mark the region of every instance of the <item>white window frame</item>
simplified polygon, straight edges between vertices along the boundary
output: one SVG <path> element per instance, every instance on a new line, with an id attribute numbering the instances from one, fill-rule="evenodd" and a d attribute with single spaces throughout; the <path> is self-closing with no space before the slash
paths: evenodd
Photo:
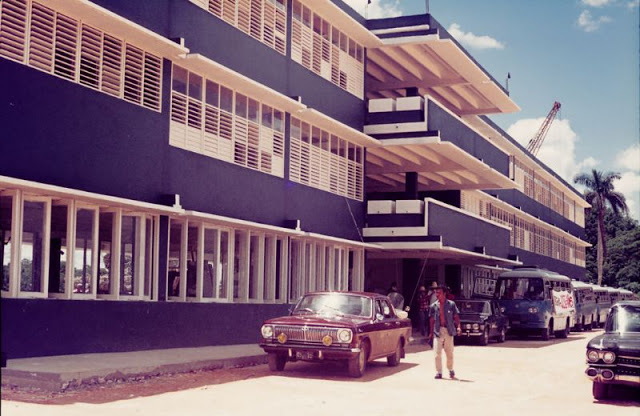
<path id="1" fill-rule="evenodd" d="M 19 228 L 20 232 L 17 236 L 18 242 L 18 259 L 17 282 L 17 298 L 48 298 L 48 292 L 49 255 L 50 243 L 50 230 L 51 208 L 51 198 L 23 193 L 20 202 L 20 219 Z M 24 219 L 24 202 L 40 202 L 44 203 L 43 233 L 42 256 L 42 277 L 41 284 L 43 289 L 39 292 L 33 292 L 23 291 L 20 289 L 21 277 L 21 266 L 20 268 Z"/>
<path id="2" fill-rule="evenodd" d="M 65 268 L 65 284 L 63 293 L 51 292 L 48 293 L 48 298 L 71 299 L 71 294 L 73 291 L 73 267 L 69 267 L 70 263 L 73 265 L 73 258 L 75 250 L 75 200 L 62 199 L 52 201 L 52 210 L 54 206 L 67 206 L 66 244 L 67 258 Z"/>
<path id="3" fill-rule="evenodd" d="M 12 241 L 10 254 L 9 283 L 9 290 L 1 290 L 1 297 L 18 298 L 18 290 L 20 282 L 20 267 L 19 238 L 16 236 L 21 235 L 20 229 L 21 211 L 21 206 L 22 190 L 12 190 L 10 191 L 4 191 L 0 192 L 0 196 L 12 196 L 11 219 L 11 237 Z"/>
<path id="4" fill-rule="evenodd" d="M 77 293 L 73 292 L 73 284 L 71 284 L 71 290 L 70 299 L 97 299 L 98 272 L 99 268 L 99 210 L 99 206 L 84 203 L 78 201 L 74 201 L 73 224 L 73 255 L 75 256 L 77 233 L 77 216 L 79 210 L 93 211 L 92 244 L 91 283 L 91 293 Z M 71 274 L 71 281 L 74 277 L 75 264 L 72 261 Z"/>
<path id="5" fill-rule="evenodd" d="M 105 208 L 101 207 L 98 213 L 112 213 L 113 217 L 111 237 L 111 246 L 110 261 L 111 267 L 109 279 L 110 279 L 110 289 L 108 294 L 101 294 L 96 290 L 96 299 L 119 300 L 120 282 L 121 231 L 122 223 L 122 208 Z M 99 269 L 99 264 L 97 266 Z"/>

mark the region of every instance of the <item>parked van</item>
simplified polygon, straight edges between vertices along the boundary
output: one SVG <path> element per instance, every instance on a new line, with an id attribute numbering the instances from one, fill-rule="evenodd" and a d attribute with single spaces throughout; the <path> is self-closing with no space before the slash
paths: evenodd
<path id="1" fill-rule="evenodd" d="M 548 340 L 552 334 L 559 338 L 567 338 L 571 327 L 571 316 L 575 311 L 571 282 L 569 278 L 551 271 L 532 267 L 519 267 L 500 275 L 496 283 L 495 297 L 498 301 L 502 311 L 509 317 L 511 332 L 520 332 L 533 333 L 541 336 L 543 340 Z"/>
<path id="2" fill-rule="evenodd" d="M 575 280 L 572 280 L 571 283 L 575 307 L 575 313 L 573 316 L 572 325 L 572 329 L 579 331 L 588 330 L 592 329 L 593 323 L 596 313 L 596 304 L 593 286 L 587 283 Z"/>
<path id="3" fill-rule="evenodd" d="M 598 285 L 592 284 L 592 286 L 595 298 L 596 308 L 595 318 L 593 323 L 593 327 L 602 327 L 606 321 L 607 315 L 612 304 L 610 295 L 608 289 L 604 287 Z"/>

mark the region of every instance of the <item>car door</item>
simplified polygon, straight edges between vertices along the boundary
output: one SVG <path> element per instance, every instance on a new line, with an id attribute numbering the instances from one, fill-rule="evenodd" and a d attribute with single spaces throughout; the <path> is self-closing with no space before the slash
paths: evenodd
<path id="1" fill-rule="evenodd" d="M 383 305 L 380 299 L 375 299 L 373 323 L 368 326 L 369 330 L 369 337 L 371 349 L 370 356 L 376 358 L 382 356 L 385 351 L 384 341 L 385 329 L 385 322 Z"/>

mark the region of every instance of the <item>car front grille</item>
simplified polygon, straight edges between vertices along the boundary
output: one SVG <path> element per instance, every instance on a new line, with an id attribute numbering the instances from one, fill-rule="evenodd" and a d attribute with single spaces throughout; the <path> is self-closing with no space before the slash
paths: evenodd
<path id="1" fill-rule="evenodd" d="M 276 325 L 273 329 L 275 338 L 276 337 L 283 333 L 286 335 L 288 341 L 297 342 L 322 343 L 322 338 L 327 335 L 331 336 L 333 342 L 338 342 L 337 333 L 338 329 L 334 328 L 305 326 L 287 325 Z"/>
<path id="2" fill-rule="evenodd" d="M 618 356 L 617 361 L 617 373 L 627 375 L 640 376 L 640 357 Z"/>

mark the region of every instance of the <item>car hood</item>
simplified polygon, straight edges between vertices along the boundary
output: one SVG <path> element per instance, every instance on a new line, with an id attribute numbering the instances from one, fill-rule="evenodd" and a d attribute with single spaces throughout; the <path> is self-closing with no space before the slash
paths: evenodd
<path id="1" fill-rule="evenodd" d="M 286 316 L 270 319 L 265 321 L 264 324 L 279 325 L 317 326 L 340 327 L 358 325 L 370 322 L 370 320 L 366 318 L 349 316 L 325 315 L 311 314 L 306 315 Z"/>
<path id="2" fill-rule="evenodd" d="M 487 314 L 475 313 L 463 313 L 465 314 L 460 314 L 460 321 L 462 322 L 477 323 L 481 323 L 485 321 L 488 317 L 488 315 Z"/>
<path id="3" fill-rule="evenodd" d="M 630 333 L 622 333 L 612 332 L 610 333 L 605 333 L 595 337 L 589 341 L 587 347 L 592 349 L 611 350 L 628 353 L 640 356 L 640 333 L 636 332 Z"/>

